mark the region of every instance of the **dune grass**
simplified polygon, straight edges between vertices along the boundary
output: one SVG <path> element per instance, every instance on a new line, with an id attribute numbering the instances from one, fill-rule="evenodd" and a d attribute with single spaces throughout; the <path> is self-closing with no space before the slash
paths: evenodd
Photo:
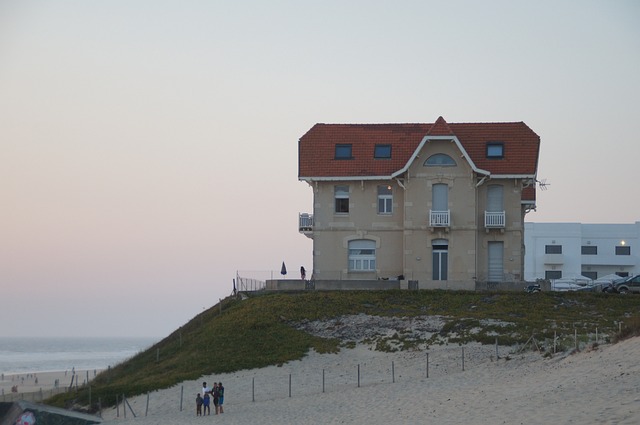
<path id="1" fill-rule="evenodd" d="M 341 349 L 341 341 L 316 337 L 294 328 L 291 324 L 305 320 L 311 321 L 361 313 L 371 315 L 409 317 L 428 315 L 444 316 L 446 323 L 443 331 L 428 341 L 403 341 L 401 334 L 393 347 L 415 348 L 418 343 L 430 344 L 478 342 L 493 344 L 497 336 L 500 345 L 522 344 L 534 333 L 538 340 L 552 339 L 554 335 L 573 335 L 576 328 L 581 335 L 595 332 L 597 328 L 601 338 L 612 340 L 624 337 L 618 330 L 624 329 L 625 335 L 637 334 L 640 329 L 640 297 L 589 293 L 568 293 L 546 292 L 537 294 L 437 291 L 314 291 L 286 293 L 256 293 L 245 300 L 230 298 L 202 313 L 150 348 L 100 374 L 91 383 L 91 391 L 86 387 L 52 397 L 46 403 L 66 408 L 83 406 L 87 411 L 95 411 L 99 398 L 103 407 L 115 404 L 116 397 L 124 394 L 129 397 L 172 386 L 186 380 L 194 380 L 206 375 L 263 367 L 300 359 L 312 348 L 319 352 L 335 352 Z M 383 350 L 391 345 L 380 340 L 376 347 Z"/>

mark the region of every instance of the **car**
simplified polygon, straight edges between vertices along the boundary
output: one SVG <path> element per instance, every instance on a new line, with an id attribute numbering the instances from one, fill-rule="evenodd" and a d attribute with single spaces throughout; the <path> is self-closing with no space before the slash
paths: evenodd
<path id="1" fill-rule="evenodd" d="M 621 294 L 634 293 L 640 293 L 640 275 L 636 275 L 623 280 L 622 282 L 616 283 L 615 288 L 617 292 Z"/>
<path id="2" fill-rule="evenodd" d="M 531 284 L 533 285 L 528 285 L 525 289 L 526 292 L 529 293 L 534 293 L 541 292 L 541 288 L 540 284 Z"/>

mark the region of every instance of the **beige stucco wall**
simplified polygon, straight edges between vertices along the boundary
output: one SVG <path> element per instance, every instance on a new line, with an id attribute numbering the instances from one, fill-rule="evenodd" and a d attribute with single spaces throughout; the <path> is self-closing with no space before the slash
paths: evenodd
<path id="1" fill-rule="evenodd" d="M 491 241 L 502 241 L 504 245 L 504 272 L 507 278 L 521 278 L 523 271 L 523 216 L 521 206 L 521 181 L 517 179 L 488 179 L 477 187 L 480 178 L 466 161 L 455 143 L 437 140 L 426 143 L 419 156 L 401 179 L 401 184 L 395 180 L 370 180 L 339 182 L 314 182 L 312 186 L 314 193 L 313 266 L 314 278 L 337 280 L 394 278 L 401 274 L 408 280 L 419 280 L 421 288 L 472 289 L 474 280 L 486 280 L 488 267 L 487 244 Z M 368 239 L 376 241 L 376 272 L 348 272 L 348 241 L 353 239 Z M 490 183 L 503 185 L 503 196 L 506 215 L 505 229 L 492 229 L 488 231 L 484 228 L 484 212 L 486 208 L 487 187 Z M 432 207 L 432 188 L 434 184 L 446 184 L 448 188 L 448 203 L 451 214 L 451 226 L 447 228 L 429 228 L 429 212 Z M 435 238 L 448 240 L 448 281 L 432 281 L 432 242 Z M 377 185 L 391 185 L 393 192 L 393 215 L 377 214 Z M 335 214 L 334 189 L 336 185 L 349 185 L 349 214 Z M 424 161 L 433 153 L 444 153 L 456 160 L 456 167 L 424 167 Z"/>

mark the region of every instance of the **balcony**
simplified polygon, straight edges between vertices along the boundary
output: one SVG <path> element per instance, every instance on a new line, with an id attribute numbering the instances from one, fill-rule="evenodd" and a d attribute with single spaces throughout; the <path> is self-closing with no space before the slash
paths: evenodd
<path id="1" fill-rule="evenodd" d="M 430 210 L 429 219 L 429 227 L 450 227 L 450 210 L 442 211 L 436 211 Z"/>
<path id="2" fill-rule="evenodd" d="M 313 214 L 305 213 L 300 213 L 299 216 L 299 232 L 304 233 L 308 233 L 313 232 L 313 224 L 314 226 Z"/>
<path id="3" fill-rule="evenodd" d="M 504 229 L 505 227 L 505 211 L 493 212 L 485 211 L 484 224 L 487 229 L 491 228 Z"/>

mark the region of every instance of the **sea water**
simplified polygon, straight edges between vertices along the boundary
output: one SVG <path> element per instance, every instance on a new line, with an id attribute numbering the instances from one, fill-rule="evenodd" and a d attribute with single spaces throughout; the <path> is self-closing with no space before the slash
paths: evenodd
<path id="1" fill-rule="evenodd" d="M 0 337 L 0 372 L 5 374 L 33 372 L 70 371 L 75 368 L 77 370 L 98 370 L 117 365 L 149 347 L 159 340 L 151 338 L 35 338 L 13 337 Z"/>

